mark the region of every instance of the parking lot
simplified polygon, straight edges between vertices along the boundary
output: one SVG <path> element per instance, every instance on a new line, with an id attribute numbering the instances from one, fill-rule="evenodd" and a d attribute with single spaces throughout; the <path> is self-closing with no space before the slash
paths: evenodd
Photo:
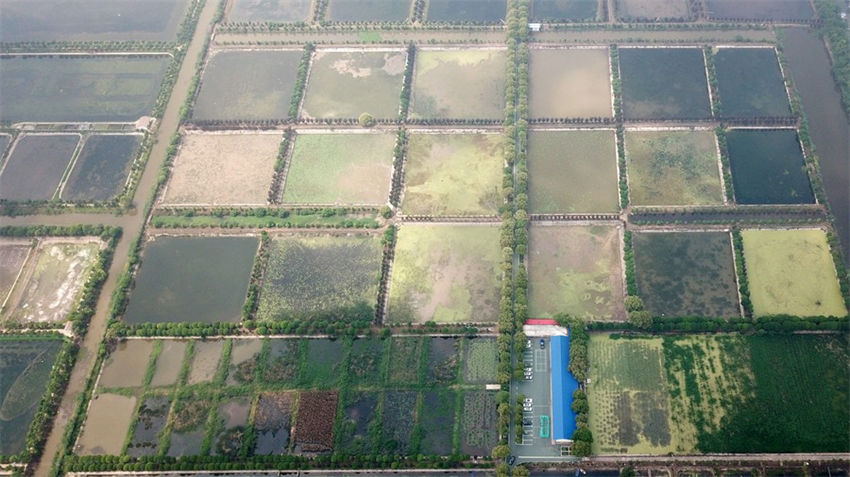
<path id="1" fill-rule="evenodd" d="M 523 436 L 521 441 L 517 441 L 512 431 L 510 441 L 513 455 L 517 457 L 517 462 L 525 462 L 565 457 L 571 459 L 568 453 L 560 446 L 553 445 L 550 438 L 551 432 L 551 421 L 547 430 L 543 434 L 547 437 L 541 437 L 541 416 L 551 419 L 550 397 L 550 361 L 549 338 L 530 338 L 531 346 L 526 346 L 521 357 L 524 369 L 531 369 L 531 375 L 526 374 L 526 379 L 514 383 L 514 399 L 521 394 L 532 401 L 530 406 L 524 406 L 523 419 Z M 544 347 L 539 346 L 541 339 L 544 341 Z"/>

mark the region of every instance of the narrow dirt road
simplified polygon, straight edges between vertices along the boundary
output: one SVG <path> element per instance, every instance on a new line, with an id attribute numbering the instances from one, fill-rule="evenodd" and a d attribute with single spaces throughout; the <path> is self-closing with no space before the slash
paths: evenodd
<path id="1" fill-rule="evenodd" d="M 108 277 L 101 291 L 94 316 L 91 321 L 88 332 L 82 342 L 79 356 L 71 375 L 68 386 L 45 446 L 41 461 L 36 465 L 34 475 L 38 477 L 47 477 L 60 449 L 61 441 L 96 359 L 99 345 L 104 335 L 108 318 L 110 299 L 115 288 L 118 276 L 126 266 L 130 244 L 142 228 L 146 218 L 141 215 L 64 214 L 43 216 L 4 217 L 1 225 L 25 225 L 42 224 L 51 225 L 102 224 L 123 227 L 123 235 L 116 247 Z M 172 135 L 179 125 L 179 112 L 187 97 L 198 56 L 202 51 L 206 37 L 211 34 L 211 25 L 219 3 L 214 0 L 207 0 L 201 12 L 195 32 L 183 61 L 171 96 L 156 134 L 156 141 L 136 192 L 134 201 L 139 211 L 151 196 Z"/>

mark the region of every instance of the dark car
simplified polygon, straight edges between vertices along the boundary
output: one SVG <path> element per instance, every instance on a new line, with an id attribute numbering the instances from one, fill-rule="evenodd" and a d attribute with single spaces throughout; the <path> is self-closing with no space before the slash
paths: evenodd
<path id="1" fill-rule="evenodd" d="M 540 348 L 543 349 L 545 348 L 545 341 L 544 339 L 540 339 L 539 345 L 540 343 Z"/>

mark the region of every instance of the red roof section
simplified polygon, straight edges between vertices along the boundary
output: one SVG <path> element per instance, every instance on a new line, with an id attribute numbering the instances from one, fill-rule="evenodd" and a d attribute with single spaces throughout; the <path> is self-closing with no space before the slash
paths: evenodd
<path id="1" fill-rule="evenodd" d="M 527 319 L 525 323 L 527 325 L 557 325 L 557 324 L 556 320 L 552 319 Z"/>

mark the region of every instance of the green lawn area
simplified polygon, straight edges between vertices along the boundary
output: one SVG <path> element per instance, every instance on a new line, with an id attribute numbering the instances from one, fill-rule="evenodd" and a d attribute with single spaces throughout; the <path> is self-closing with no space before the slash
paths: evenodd
<path id="1" fill-rule="evenodd" d="M 323 134 L 300 134 L 296 137 L 283 192 L 283 203 L 292 204 L 362 204 L 379 205 L 387 203 L 392 173 L 393 151 L 396 139 L 395 134 L 375 134 L 369 133 L 353 134 L 339 133 Z"/>
<path id="2" fill-rule="evenodd" d="M 497 134 L 430 134 L 412 133 L 409 138 L 407 161 L 405 168 L 405 187 L 402 212 L 409 215 L 485 214 L 496 214 L 501 200 L 500 192 L 502 177 L 502 137 Z"/>
<path id="3" fill-rule="evenodd" d="M 845 316 L 847 312 L 840 289 L 825 233 L 819 229 L 803 229 L 799 230 L 742 230 L 745 260 L 754 312 L 756 316 L 783 314 L 802 316 L 815 316 L 822 315 Z"/>

